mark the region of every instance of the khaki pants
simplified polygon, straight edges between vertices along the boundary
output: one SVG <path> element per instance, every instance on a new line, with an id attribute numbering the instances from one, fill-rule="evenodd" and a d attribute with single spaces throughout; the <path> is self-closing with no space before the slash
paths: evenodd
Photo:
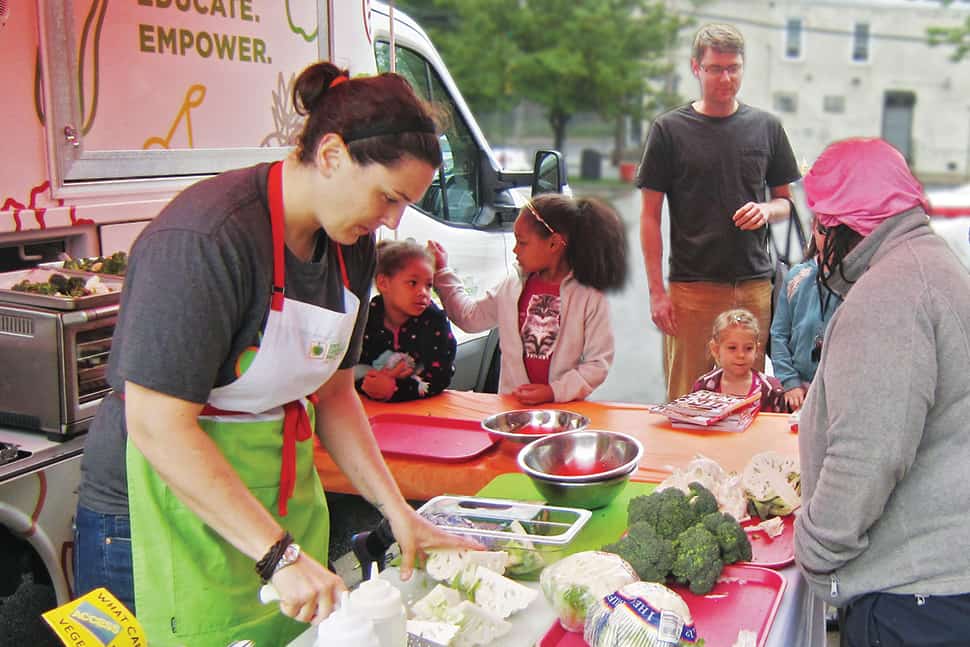
<path id="1" fill-rule="evenodd" d="M 664 335 L 664 371 L 667 382 L 667 396 L 669 400 L 689 392 L 695 380 L 715 366 L 707 344 L 711 340 L 714 321 L 721 312 L 736 308 L 744 308 L 752 312 L 759 323 L 760 330 L 759 347 L 754 368 L 760 371 L 764 369 L 764 359 L 769 337 L 772 287 L 769 279 L 728 283 L 698 282 L 671 282 L 668 287 L 678 331 L 677 337 Z"/>

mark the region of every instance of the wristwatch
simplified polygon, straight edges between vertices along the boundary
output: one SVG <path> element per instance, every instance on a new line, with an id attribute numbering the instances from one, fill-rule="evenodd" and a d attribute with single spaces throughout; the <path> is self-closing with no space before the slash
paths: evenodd
<path id="1" fill-rule="evenodd" d="M 295 563 L 301 554 L 301 549 L 299 545 L 295 543 L 290 543 L 286 548 L 279 560 L 274 567 L 273 574 Z"/>

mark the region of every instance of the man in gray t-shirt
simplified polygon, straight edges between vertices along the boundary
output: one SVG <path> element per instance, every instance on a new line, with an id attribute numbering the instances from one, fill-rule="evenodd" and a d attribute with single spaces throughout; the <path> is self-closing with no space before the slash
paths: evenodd
<path id="1" fill-rule="evenodd" d="M 767 251 L 767 223 L 787 219 L 791 209 L 789 183 L 800 178 L 795 158 L 780 122 L 770 114 L 736 101 L 743 73 L 744 41 L 740 33 L 731 25 L 706 25 L 696 33 L 690 67 L 700 83 L 700 99 L 659 116 L 650 129 L 636 183 L 642 191 L 641 240 L 647 273 L 652 319 L 664 334 L 664 362 L 668 400 L 688 392 L 696 378 L 711 368 L 713 361 L 708 349 L 714 318 L 724 310 L 744 307 L 753 313 L 760 324 L 760 346 L 755 368 L 762 370 L 770 323 L 772 266 Z M 661 215 L 665 195 L 670 215 L 670 291 L 663 285 Z"/>

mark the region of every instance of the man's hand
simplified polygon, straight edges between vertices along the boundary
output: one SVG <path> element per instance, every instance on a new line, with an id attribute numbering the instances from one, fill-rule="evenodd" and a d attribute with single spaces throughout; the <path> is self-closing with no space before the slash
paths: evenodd
<path id="1" fill-rule="evenodd" d="M 536 405 L 554 401 L 554 394 L 552 388 L 546 384 L 525 384 L 516 388 L 513 394 L 522 403 L 528 405 Z"/>
<path id="2" fill-rule="evenodd" d="M 361 390 L 372 399 L 380 401 L 385 401 L 391 398 L 397 389 L 395 378 L 382 371 L 371 370 L 365 376 L 361 384 Z"/>
<path id="3" fill-rule="evenodd" d="M 675 336 L 677 333 L 677 323 L 674 314 L 671 300 L 668 292 L 663 291 L 651 295 L 650 300 L 651 312 L 651 316 L 654 323 L 663 333 L 669 336 Z"/>
<path id="4" fill-rule="evenodd" d="M 801 386 L 791 388 L 785 392 L 785 401 L 790 411 L 794 412 L 800 408 L 804 402 L 806 395 L 806 390 Z"/>
<path id="5" fill-rule="evenodd" d="M 762 203 L 748 202 L 735 212 L 732 219 L 736 227 L 741 230 L 755 230 L 765 226 L 769 223 L 770 216 L 769 203 Z"/>

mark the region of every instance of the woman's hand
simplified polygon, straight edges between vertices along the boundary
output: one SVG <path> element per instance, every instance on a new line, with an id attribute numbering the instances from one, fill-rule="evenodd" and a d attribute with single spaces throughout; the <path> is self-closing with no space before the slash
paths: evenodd
<path id="1" fill-rule="evenodd" d="M 552 388 L 546 384 L 525 384 L 516 388 L 513 394 L 522 403 L 528 405 L 536 405 L 554 401 L 554 394 Z"/>
<path id="2" fill-rule="evenodd" d="M 401 549 L 400 575 L 402 580 L 408 580 L 412 576 L 416 559 L 425 559 L 427 550 L 434 548 L 461 548 L 477 550 L 483 550 L 484 546 L 471 539 L 446 532 L 408 507 L 397 516 L 388 516 L 394 536 Z"/>
<path id="3" fill-rule="evenodd" d="M 391 398 L 397 389 L 396 378 L 383 371 L 372 370 L 366 374 L 361 383 L 361 388 L 367 396 L 374 400 L 385 401 Z"/>
<path id="4" fill-rule="evenodd" d="M 786 404 L 791 412 L 798 410 L 804 402 L 806 391 L 802 386 L 798 386 L 786 391 L 784 395 Z"/>
<path id="5" fill-rule="evenodd" d="M 430 239 L 427 244 L 427 249 L 433 256 L 435 264 L 435 271 L 438 271 L 446 267 L 448 262 L 448 256 L 446 251 L 441 244 Z"/>
<path id="6" fill-rule="evenodd" d="M 272 576 L 271 581 L 280 598 L 279 606 L 281 613 L 296 620 L 316 625 L 330 615 L 339 599 L 342 592 L 347 590 L 341 578 L 310 557 L 302 553 L 293 564 L 279 570 Z"/>

